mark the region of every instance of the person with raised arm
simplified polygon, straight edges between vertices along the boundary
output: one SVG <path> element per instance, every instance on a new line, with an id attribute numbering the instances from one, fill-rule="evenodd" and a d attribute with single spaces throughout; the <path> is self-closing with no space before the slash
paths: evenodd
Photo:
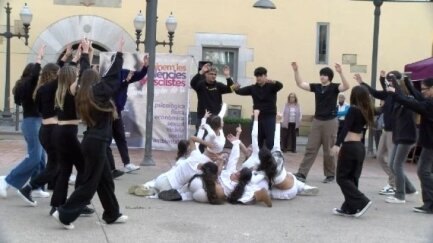
<path id="1" fill-rule="evenodd" d="M 315 93 L 315 112 L 314 117 L 309 135 L 304 157 L 299 167 L 298 172 L 294 174 L 298 180 L 305 182 L 309 172 L 317 156 L 319 150 L 322 145 L 323 152 L 323 167 L 325 178 L 322 182 L 327 184 L 335 180 L 335 158 L 331 155 L 330 151 L 336 139 L 338 126 L 337 117 L 337 111 L 336 107 L 337 99 L 339 93 L 348 90 L 350 86 L 344 75 L 340 64 L 335 64 L 335 70 L 340 75 L 341 83 L 336 83 L 332 82 L 334 75 L 333 70 L 328 67 L 322 68 L 319 73 L 320 77 L 320 83 L 310 83 L 303 80 L 299 73 L 299 68 L 297 62 L 292 62 L 292 68 L 294 72 L 294 77 L 298 87 L 306 91 Z"/>

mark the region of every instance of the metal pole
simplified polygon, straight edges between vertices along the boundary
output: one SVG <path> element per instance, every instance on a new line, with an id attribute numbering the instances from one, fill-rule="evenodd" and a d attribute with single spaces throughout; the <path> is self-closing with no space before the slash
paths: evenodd
<path id="1" fill-rule="evenodd" d="M 153 113 L 154 91 L 154 73 L 155 65 L 156 43 L 156 31 L 157 9 L 157 0 L 147 0 L 146 13 L 146 24 L 145 47 L 145 52 L 147 52 L 149 56 L 149 64 L 147 74 L 147 105 L 146 122 L 145 149 L 144 158 L 141 165 L 146 166 L 156 165 L 152 157 L 152 145 L 153 123 Z"/>
<path id="2" fill-rule="evenodd" d="M 377 70 L 378 45 L 379 36 L 380 18 L 381 10 L 380 10 L 382 3 L 383 5 L 383 0 L 374 0 L 373 2 L 375 7 L 374 14 L 374 21 L 373 40 L 372 61 L 371 82 L 371 86 L 374 90 L 376 88 Z M 368 149 L 367 150 L 370 155 L 373 155 L 373 137 L 374 132 L 372 128 L 370 128 L 369 131 L 368 145 Z M 374 97 L 372 100 L 373 100 L 374 103 Z"/>
<path id="3" fill-rule="evenodd" d="M 12 34 L 10 30 L 10 17 L 11 9 L 13 9 L 9 7 L 9 3 L 7 3 L 7 7 L 6 8 L 5 6 L 7 19 L 6 24 L 6 33 L 5 31 L 4 36 L 6 39 L 6 68 L 5 73 L 6 71 L 5 84 L 5 85 L 4 108 L 2 113 L 2 117 L 7 119 L 12 118 L 12 115 L 10 111 L 9 96 L 10 98 L 10 54 L 11 50 L 10 43 L 10 39 L 12 38 Z"/>

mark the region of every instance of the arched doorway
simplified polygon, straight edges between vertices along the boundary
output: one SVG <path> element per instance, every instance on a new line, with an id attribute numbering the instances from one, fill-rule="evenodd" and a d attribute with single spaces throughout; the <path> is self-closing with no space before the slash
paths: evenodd
<path id="1" fill-rule="evenodd" d="M 47 27 L 36 39 L 32 46 L 32 52 L 28 57 L 28 62 L 34 61 L 39 48 L 44 44 L 46 45 L 46 50 L 43 63 L 56 62 L 60 55 L 65 51 L 67 44 L 73 43 L 71 45 L 78 47 L 78 42 L 84 37 L 85 37 L 93 41 L 96 57 L 99 51 L 113 51 L 117 46 L 119 39 L 123 36 L 125 43 L 124 50 L 127 52 L 135 52 L 136 44 L 134 39 L 119 25 L 107 19 L 98 16 L 84 15 L 75 15 L 60 20 Z"/>

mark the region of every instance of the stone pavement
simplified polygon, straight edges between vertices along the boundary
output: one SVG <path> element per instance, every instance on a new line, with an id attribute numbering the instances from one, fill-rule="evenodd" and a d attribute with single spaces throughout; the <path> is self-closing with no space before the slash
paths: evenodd
<path id="1" fill-rule="evenodd" d="M 106 225 L 101 221 L 102 209 L 97 195 L 92 201 L 92 207 L 96 209 L 96 216 L 80 218 L 74 223 L 76 227 L 71 231 L 65 230 L 49 216 L 49 199 L 38 199 L 38 208 L 28 207 L 16 194 L 12 189 L 8 189 L 8 199 L 0 199 L 0 243 L 31 242 L 68 242 L 81 243 L 90 242 L 94 243 L 105 242 L 352 242 L 433 242 L 433 216 L 413 213 L 410 208 L 421 205 L 420 195 L 409 198 L 405 205 L 391 205 L 384 202 L 385 197 L 378 195 L 377 191 L 385 185 L 386 178 L 376 161 L 370 158 L 365 161 L 364 168 L 360 182 L 360 188 L 374 203 L 366 214 L 358 219 L 333 216 L 330 209 L 341 206 L 343 198 L 337 183 L 322 184 L 323 174 L 320 154 L 308 177 L 308 184 L 320 187 L 320 194 L 315 197 L 298 197 L 289 201 L 273 201 L 273 208 L 268 208 L 261 204 L 245 206 L 241 205 L 213 205 L 190 202 L 169 202 L 132 196 L 127 193 L 128 186 L 142 183 L 169 169 L 175 156 L 175 152 L 154 151 L 153 156 L 157 166 L 143 167 L 137 172 L 125 175 L 116 180 L 116 193 L 122 212 L 130 217 L 126 224 Z M 20 135 L 3 128 L 0 132 L 0 175 L 4 175 L 23 158 L 25 151 L 25 143 Z M 301 137 L 298 154 L 286 153 L 286 166 L 289 171 L 296 171 L 303 156 L 305 138 Z M 407 175 L 419 189 L 419 182 L 414 164 L 406 164 Z M 132 162 L 139 163 L 143 157 L 143 149 L 130 150 Z M 113 149 L 118 166 L 120 167 L 120 160 L 116 149 Z"/>

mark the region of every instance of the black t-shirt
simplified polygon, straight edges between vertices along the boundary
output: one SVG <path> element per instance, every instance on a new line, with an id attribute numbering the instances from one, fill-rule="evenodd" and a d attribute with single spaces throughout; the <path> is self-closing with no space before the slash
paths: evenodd
<path id="1" fill-rule="evenodd" d="M 323 86 L 319 83 L 310 83 L 310 91 L 315 93 L 315 113 L 314 118 L 321 120 L 331 120 L 337 116 L 337 112 L 336 105 L 339 92 L 340 92 L 338 88 L 340 84 L 336 83 L 331 83 L 327 86 Z"/>
<path id="2" fill-rule="evenodd" d="M 41 86 L 38 90 L 36 96 L 35 102 L 41 115 L 43 119 L 51 118 L 56 116 L 55 105 L 55 96 L 58 85 L 58 81 L 57 80 L 53 80 L 48 83 Z"/>

